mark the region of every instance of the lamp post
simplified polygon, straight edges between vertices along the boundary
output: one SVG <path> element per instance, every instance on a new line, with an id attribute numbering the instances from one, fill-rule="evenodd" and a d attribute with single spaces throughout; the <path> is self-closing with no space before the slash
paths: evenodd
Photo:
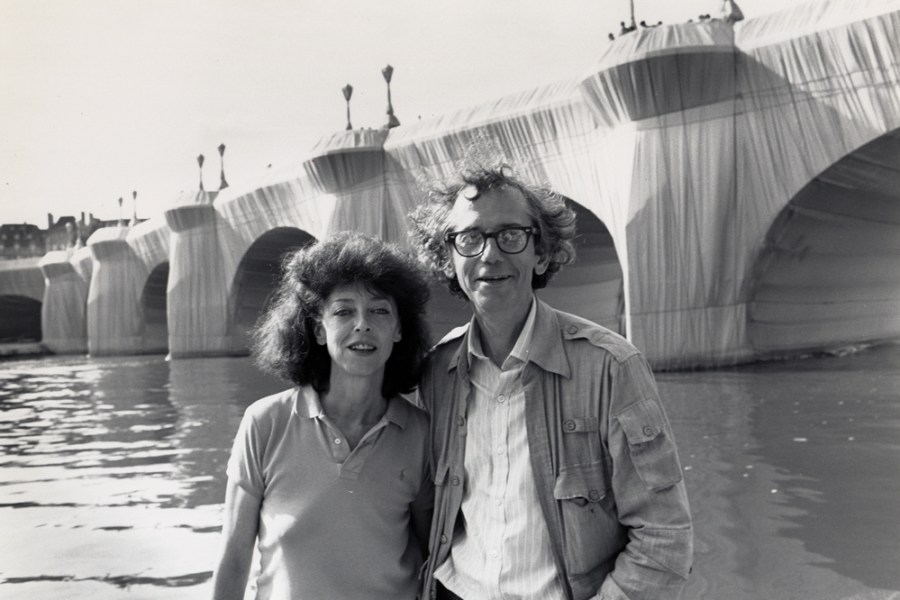
<path id="1" fill-rule="evenodd" d="M 383 76 L 387 84 L 387 96 L 388 100 L 387 113 L 388 117 L 387 128 L 393 128 L 399 126 L 400 122 L 394 114 L 392 105 L 390 85 L 393 72 L 393 68 L 389 63 L 382 71 Z"/>
<path id="2" fill-rule="evenodd" d="M 124 198 L 120 197 L 118 199 L 119 212 L 118 225 L 120 226 L 124 226 L 124 221 L 122 213 L 123 199 Z"/>
<path id="3" fill-rule="evenodd" d="M 227 182 L 224 173 L 224 154 L 226 147 L 224 143 L 223 143 L 218 146 L 218 150 L 220 158 L 220 185 L 219 190 L 229 187 Z"/>
<path id="4" fill-rule="evenodd" d="M 346 102 L 346 106 L 347 120 L 346 130 L 352 130 L 352 127 L 350 113 L 350 100 L 352 96 L 353 91 L 353 87 L 349 83 L 342 88 L 342 92 Z"/>
<path id="5" fill-rule="evenodd" d="M 136 191 L 132 191 L 133 206 L 133 210 L 132 225 L 133 226 L 137 224 L 136 200 L 137 193 Z"/>
<path id="6" fill-rule="evenodd" d="M 204 157 L 202 153 L 197 157 L 197 161 L 199 168 L 199 190 L 204 191 L 203 181 L 202 176 L 202 169 L 204 161 Z"/>

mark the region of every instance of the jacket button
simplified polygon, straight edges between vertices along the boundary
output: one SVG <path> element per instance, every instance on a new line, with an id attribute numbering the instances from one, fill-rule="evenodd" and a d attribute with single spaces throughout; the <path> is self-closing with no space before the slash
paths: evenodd
<path id="1" fill-rule="evenodd" d="M 465 425 L 465 418 L 462 416 L 458 416 L 456 420 L 457 425 L 461 427 Z"/>
<path id="2" fill-rule="evenodd" d="M 576 427 L 574 420 L 570 419 L 568 419 L 564 421 L 564 429 L 567 431 L 574 431 Z"/>
<path id="3" fill-rule="evenodd" d="M 451 479 L 451 484 L 454 486 L 458 486 L 460 482 L 460 480 L 458 476 L 453 476 Z"/>
<path id="4" fill-rule="evenodd" d="M 568 328 L 568 333 L 573 334 L 577 333 L 578 331 L 578 327 L 575 325 L 570 325 Z"/>
<path id="5" fill-rule="evenodd" d="M 600 494 L 597 489 L 593 489 L 589 491 L 589 496 L 590 500 L 595 501 L 599 500 L 600 498 Z"/>
<path id="6" fill-rule="evenodd" d="M 649 436 L 653 435 L 654 431 L 653 427 L 648 426 L 644 426 L 642 431 L 644 435 Z"/>
<path id="7" fill-rule="evenodd" d="M 443 533 L 440 537 L 440 542 L 443 543 L 447 543 L 448 539 L 446 535 L 444 534 Z"/>

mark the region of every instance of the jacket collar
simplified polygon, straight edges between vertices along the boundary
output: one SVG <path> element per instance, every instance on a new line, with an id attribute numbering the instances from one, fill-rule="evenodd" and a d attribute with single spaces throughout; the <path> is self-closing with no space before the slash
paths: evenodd
<path id="1" fill-rule="evenodd" d="M 572 374 L 565 350 L 558 317 L 555 311 L 547 304 L 535 296 L 534 300 L 537 304 L 531 350 L 529 360 L 544 370 L 556 373 L 567 378 Z M 465 330 L 448 364 L 448 372 L 455 368 L 459 370 L 459 375 L 468 374 L 469 364 L 468 357 L 469 337 L 474 327 L 474 315 Z"/>

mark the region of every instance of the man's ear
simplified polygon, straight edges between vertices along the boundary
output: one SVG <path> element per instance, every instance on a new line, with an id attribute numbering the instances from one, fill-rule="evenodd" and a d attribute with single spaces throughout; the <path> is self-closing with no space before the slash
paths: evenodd
<path id="1" fill-rule="evenodd" d="M 549 254 L 542 254 L 535 265 L 534 270 L 535 274 L 540 276 L 544 274 L 549 266 L 549 264 L 551 257 Z"/>

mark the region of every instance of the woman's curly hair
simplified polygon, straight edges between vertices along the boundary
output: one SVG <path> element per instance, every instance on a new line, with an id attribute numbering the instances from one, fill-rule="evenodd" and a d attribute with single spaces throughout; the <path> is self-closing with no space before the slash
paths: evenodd
<path id="1" fill-rule="evenodd" d="M 310 384 L 319 392 L 327 391 L 330 377 L 331 359 L 326 346 L 316 343 L 315 328 L 325 301 L 330 293 L 339 286 L 361 283 L 371 290 L 391 297 L 396 304 L 402 336 L 395 346 L 385 366 L 382 394 L 387 398 L 415 390 L 422 361 L 430 345 L 429 330 L 424 317 L 429 295 L 426 276 L 413 257 L 397 246 L 357 232 L 341 232 L 327 239 L 288 254 L 283 261 L 281 280 L 271 305 L 261 317 L 252 334 L 253 339 L 252 350 L 257 365 L 264 370 L 300 385 Z"/>
<path id="2" fill-rule="evenodd" d="M 575 212 L 567 206 L 562 196 L 546 188 L 534 185 L 516 177 L 512 167 L 495 158 L 485 159 L 468 152 L 460 164 L 457 175 L 445 181 L 440 180 L 425 182 L 426 198 L 409 216 L 411 222 L 410 241 L 417 251 L 421 262 L 440 280 L 445 282 L 453 294 L 466 298 L 454 273 L 450 246 L 444 241 L 448 229 L 448 217 L 460 191 L 469 186 L 475 186 L 478 194 L 470 201 L 475 202 L 487 191 L 511 187 L 521 192 L 527 201 L 529 211 L 539 231 L 534 240 L 536 252 L 540 255 L 550 255 L 549 266 L 542 275 L 532 274 L 532 289 L 544 288 L 554 274 L 575 260 Z"/>

